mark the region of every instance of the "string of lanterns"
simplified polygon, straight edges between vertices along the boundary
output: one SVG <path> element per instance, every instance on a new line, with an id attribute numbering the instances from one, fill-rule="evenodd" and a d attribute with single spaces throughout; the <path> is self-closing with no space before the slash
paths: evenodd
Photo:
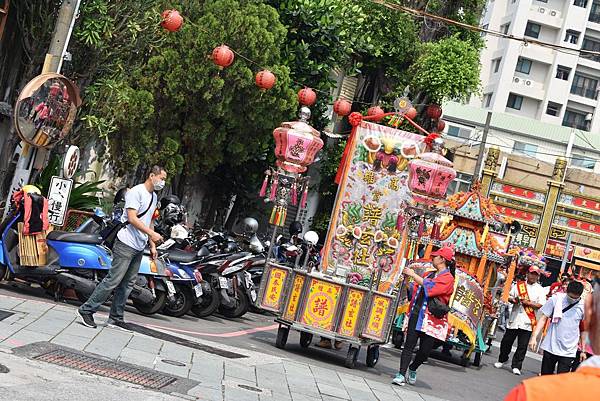
<path id="1" fill-rule="evenodd" d="M 223 43 L 214 49 L 212 53 L 211 58 L 215 65 L 221 70 L 232 65 L 235 59 L 236 52 Z M 174 9 L 166 10 L 161 14 L 162 19 L 161 26 L 169 32 L 175 32 L 180 30 L 183 25 L 184 20 L 180 13 Z M 264 69 L 255 74 L 255 84 L 263 91 L 271 90 L 277 81 L 275 74 L 267 69 Z M 305 87 L 297 92 L 298 100 L 301 105 L 309 107 L 315 104 L 317 99 L 317 93 L 311 88 Z M 426 113 L 428 117 L 437 122 L 436 128 L 438 132 L 442 132 L 445 127 L 445 122 L 441 120 L 442 110 L 440 106 L 434 104 L 428 106 Z M 341 117 L 347 116 L 351 113 L 352 105 L 351 101 L 340 98 L 333 102 L 333 109 L 334 113 Z M 379 106 L 371 106 L 367 112 L 368 116 L 382 116 L 373 121 L 380 122 L 384 117 L 385 111 Z M 416 117 L 417 111 L 413 106 L 403 114 L 412 119 Z M 258 65 L 257 63 L 239 54 L 241 56 L 254 64 Z"/>

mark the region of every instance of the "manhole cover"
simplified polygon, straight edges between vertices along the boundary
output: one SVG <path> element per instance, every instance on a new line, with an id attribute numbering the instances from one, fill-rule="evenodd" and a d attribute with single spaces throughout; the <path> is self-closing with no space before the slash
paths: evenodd
<path id="1" fill-rule="evenodd" d="M 13 315 L 14 315 L 14 313 L 2 310 L 0 310 L 0 321 L 1 321 Z"/>
<path id="2" fill-rule="evenodd" d="M 62 349 L 58 349 L 36 356 L 34 359 L 87 372 L 98 375 L 132 383 L 158 390 L 176 381 L 176 378 L 172 377 L 156 372 L 136 368 L 133 366 L 102 359 L 83 354 L 67 351 Z"/>

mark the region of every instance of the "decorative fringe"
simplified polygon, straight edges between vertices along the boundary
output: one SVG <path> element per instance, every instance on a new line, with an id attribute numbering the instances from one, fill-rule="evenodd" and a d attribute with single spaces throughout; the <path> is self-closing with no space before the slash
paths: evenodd
<path id="1" fill-rule="evenodd" d="M 481 245 L 484 245 L 489 232 L 489 224 L 486 224 L 486 225 L 483 231 L 480 242 Z"/>
<path id="2" fill-rule="evenodd" d="M 301 200 L 301 206 L 302 208 L 306 208 L 307 203 L 308 189 L 308 183 L 305 185 Z"/>
<path id="3" fill-rule="evenodd" d="M 266 191 L 268 184 L 269 175 L 265 173 L 265 177 L 262 184 L 259 194 L 260 197 L 263 198 L 266 196 Z"/>
<path id="4" fill-rule="evenodd" d="M 286 218 L 287 216 L 287 209 L 283 206 L 275 206 L 272 211 L 270 219 L 270 224 L 275 225 L 281 227 L 285 225 Z"/>
<path id="5" fill-rule="evenodd" d="M 274 176 L 271 182 L 270 195 L 270 200 L 273 201 L 277 198 L 276 197 L 278 186 L 278 177 L 275 173 Z"/>
<path id="6" fill-rule="evenodd" d="M 485 253 L 480 260 L 477 272 L 477 281 L 481 284 L 483 284 L 483 281 L 485 273 L 485 268 L 487 260 L 487 256 Z"/>
<path id="7" fill-rule="evenodd" d="M 440 232 L 440 227 L 437 221 L 433 224 L 430 236 L 431 239 L 435 240 L 439 240 Z"/>
<path id="8" fill-rule="evenodd" d="M 429 242 L 425 250 L 424 257 L 422 258 L 426 259 L 430 259 L 432 251 L 433 245 L 431 242 Z"/>
<path id="9" fill-rule="evenodd" d="M 424 218 L 420 218 L 422 219 L 420 220 L 417 233 L 419 238 L 422 237 L 423 233 L 425 229 L 425 220 Z"/>
<path id="10" fill-rule="evenodd" d="M 292 184 L 291 191 L 291 202 L 293 206 L 296 206 L 298 204 L 297 193 L 297 186 L 295 182 Z"/>
<path id="11" fill-rule="evenodd" d="M 476 334 L 466 322 L 460 319 L 451 313 L 449 312 L 448 317 L 449 324 L 456 329 L 462 331 L 467 337 L 470 340 L 472 347 L 476 345 Z"/>

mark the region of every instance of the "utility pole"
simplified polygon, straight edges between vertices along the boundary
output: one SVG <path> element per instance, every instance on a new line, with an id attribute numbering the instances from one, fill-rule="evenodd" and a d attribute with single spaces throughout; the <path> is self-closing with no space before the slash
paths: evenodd
<path id="1" fill-rule="evenodd" d="M 492 113 L 491 111 L 488 111 L 481 141 L 480 148 L 474 173 L 474 179 L 479 179 L 479 176 L 482 165 L 484 153 L 485 153 L 485 147 L 487 140 L 488 133 L 490 128 Z"/>
<path id="2" fill-rule="evenodd" d="M 63 0 L 61 5 L 48 52 L 46 55 L 42 73 L 59 73 L 62 67 L 63 57 L 66 52 L 78 11 L 81 0 Z M 20 146 L 22 147 L 9 192 L 9 200 L 12 195 L 13 191 L 28 183 L 31 177 L 31 173 L 34 168 L 42 168 L 45 162 L 47 151 L 43 149 L 33 148 L 23 141 Z M 9 207 L 5 207 L 4 213 L 4 217 L 8 216 Z"/>

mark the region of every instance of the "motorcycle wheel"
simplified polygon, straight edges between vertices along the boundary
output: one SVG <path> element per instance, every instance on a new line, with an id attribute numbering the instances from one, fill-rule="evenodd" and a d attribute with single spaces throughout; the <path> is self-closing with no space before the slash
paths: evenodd
<path id="1" fill-rule="evenodd" d="M 194 305 L 192 306 L 191 311 L 194 315 L 200 318 L 207 317 L 211 315 L 216 311 L 219 306 L 220 302 L 220 298 L 218 293 L 214 286 L 211 283 L 211 292 L 210 297 L 203 296 L 200 304 Z"/>
<path id="2" fill-rule="evenodd" d="M 134 300 L 133 303 L 134 307 L 143 315 L 151 315 L 156 313 L 163 309 L 165 305 L 166 301 L 166 293 L 162 291 L 156 290 L 156 297 L 153 303 L 149 304 L 144 304 Z"/>
<path id="3" fill-rule="evenodd" d="M 236 289 L 236 298 L 237 302 L 235 308 L 226 308 L 222 306 L 219 308 L 219 312 L 224 316 L 228 318 L 238 318 L 242 316 L 248 312 L 249 308 L 250 302 L 248 298 L 241 288 Z"/>
<path id="4" fill-rule="evenodd" d="M 163 314 L 168 316 L 179 317 L 183 316 L 188 313 L 191 309 L 193 305 L 195 298 L 193 290 L 189 286 L 185 285 L 175 285 L 176 291 L 173 302 L 167 301 L 163 309 Z"/>

